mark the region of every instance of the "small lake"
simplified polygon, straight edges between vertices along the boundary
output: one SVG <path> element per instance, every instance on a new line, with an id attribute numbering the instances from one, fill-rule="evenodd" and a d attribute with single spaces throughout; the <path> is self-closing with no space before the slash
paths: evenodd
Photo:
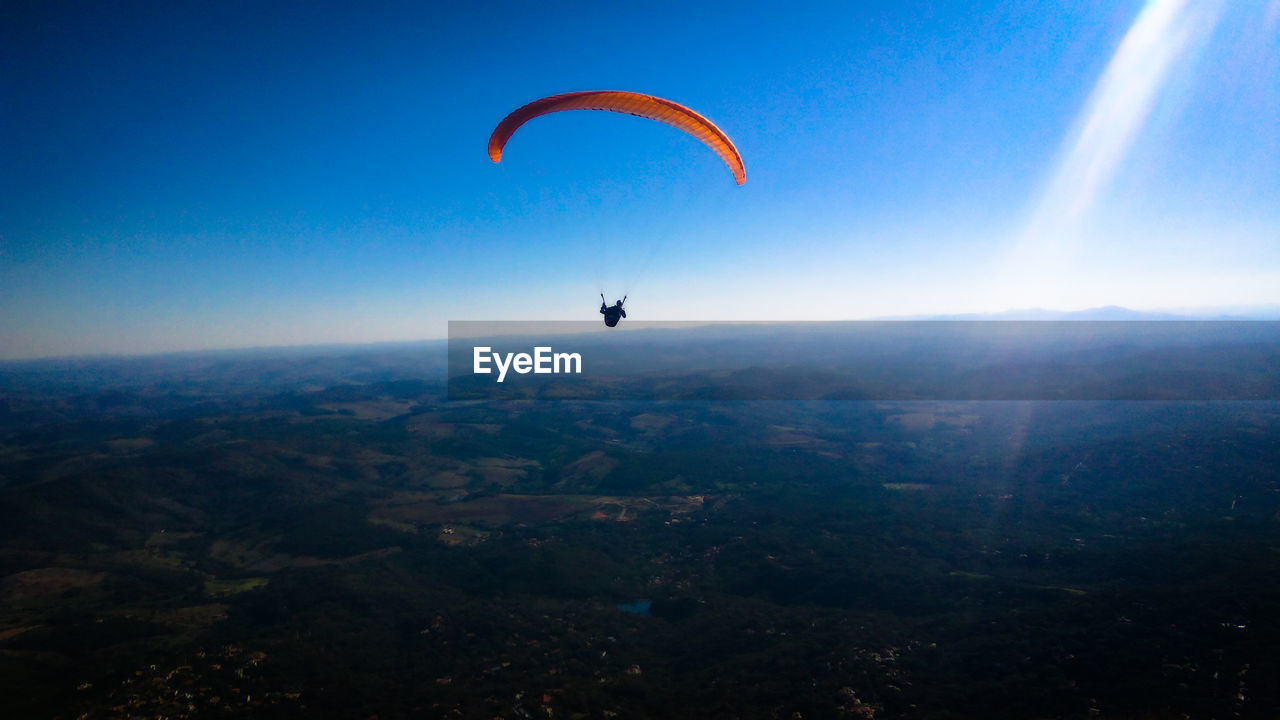
<path id="1" fill-rule="evenodd" d="M 636 614 L 649 617 L 652 604 L 650 600 L 637 600 L 629 603 L 618 604 L 617 607 L 624 612 Z"/>

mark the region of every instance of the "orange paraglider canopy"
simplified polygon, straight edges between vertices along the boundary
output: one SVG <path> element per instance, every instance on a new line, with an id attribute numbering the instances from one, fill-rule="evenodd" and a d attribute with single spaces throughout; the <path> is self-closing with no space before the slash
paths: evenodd
<path id="1" fill-rule="evenodd" d="M 738 185 L 745 184 L 745 169 L 741 156 L 728 136 L 705 117 L 687 107 L 658 97 L 625 91 L 583 91 L 556 95 L 536 100 L 514 111 L 501 121 L 492 134 L 488 144 L 488 153 L 493 162 L 499 162 L 505 145 L 519 127 L 533 118 L 550 113 L 573 110 L 600 110 L 622 113 L 663 122 L 692 136 L 713 150 L 731 171 Z"/>

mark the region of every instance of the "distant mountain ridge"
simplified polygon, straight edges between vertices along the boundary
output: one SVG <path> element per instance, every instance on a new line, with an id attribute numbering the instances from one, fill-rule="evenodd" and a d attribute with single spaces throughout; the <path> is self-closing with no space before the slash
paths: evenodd
<path id="1" fill-rule="evenodd" d="M 1060 311 L 1037 308 L 1013 309 L 991 313 L 970 313 L 934 315 L 889 316 L 877 318 L 883 320 L 984 321 L 1220 321 L 1275 320 L 1280 319 L 1280 307 L 1259 307 L 1229 311 L 1213 310 L 1198 313 L 1192 312 L 1142 311 L 1112 305 L 1075 311 Z"/>

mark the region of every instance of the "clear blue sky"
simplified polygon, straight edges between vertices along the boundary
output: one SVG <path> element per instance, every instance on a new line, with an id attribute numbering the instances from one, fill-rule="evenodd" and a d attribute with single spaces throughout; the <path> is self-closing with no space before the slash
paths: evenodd
<path id="1" fill-rule="evenodd" d="M 0 30 L 0 358 L 441 337 L 449 319 L 591 319 L 600 292 L 631 295 L 632 314 L 649 319 L 827 319 L 1044 307 L 1189 308 L 1277 304 L 1280 292 L 1280 1 L 1226 1 L 930 2 L 684 3 L 5 3 Z M 514 135 L 499 166 L 484 154 L 488 134 L 505 113 L 542 95 L 584 89 L 620 89 L 655 94 L 689 105 L 720 125 L 746 159 L 747 183 L 739 188 L 711 152 L 667 126 L 619 115 L 579 112 L 538 118 Z"/>

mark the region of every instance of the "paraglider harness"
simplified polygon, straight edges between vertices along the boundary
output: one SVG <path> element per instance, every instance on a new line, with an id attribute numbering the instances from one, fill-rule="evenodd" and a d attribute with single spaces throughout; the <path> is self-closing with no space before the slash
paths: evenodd
<path id="1" fill-rule="evenodd" d="M 602 304 L 599 312 L 604 315 L 605 323 L 607 327 L 615 327 L 619 320 L 626 317 L 626 313 L 622 306 L 627 296 L 620 300 L 613 306 L 608 306 L 603 294 L 601 292 Z"/>

